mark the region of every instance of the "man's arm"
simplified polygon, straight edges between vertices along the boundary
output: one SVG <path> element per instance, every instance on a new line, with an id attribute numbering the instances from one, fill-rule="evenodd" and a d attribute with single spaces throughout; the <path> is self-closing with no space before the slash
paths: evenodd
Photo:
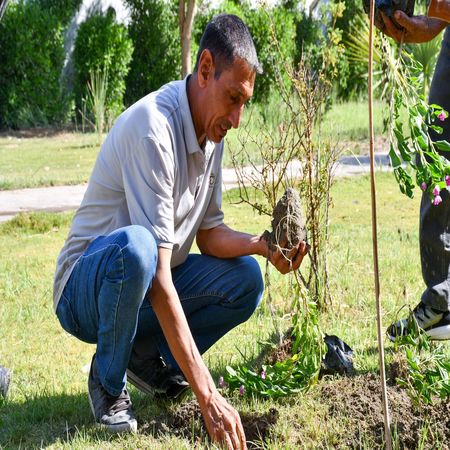
<path id="1" fill-rule="evenodd" d="M 396 27 L 392 21 L 387 15 L 382 12 L 384 27 L 380 30 L 385 34 L 400 42 L 403 34 L 403 42 L 410 43 L 421 43 L 429 41 L 439 34 L 448 24 L 447 22 L 438 19 L 425 16 L 416 16 L 410 17 L 400 10 L 394 12 L 394 17 L 396 21 L 403 29 Z"/>
<path id="2" fill-rule="evenodd" d="M 158 248 L 158 263 L 156 273 L 150 293 L 151 303 L 172 353 L 192 388 L 198 400 L 208 432 L 214 442 L 224 443 L 230 449 L 246 449 L 245 435 L 238 412 L 219 394 L 210 374 L 203 361 L 194 341 L 172 280 L 170 265 L 171 249 Z"/>
<path id="3" fill-rule="evenodd" d="M 267 241 L 258 236 L 248 234 L 235 231 L 223 224 L 210 229 L 198 230 L 196 238 L 197 244 L 201 252 L 205 254 L 221 258 L 229 258 L 247 255 L 258 255 L 269 258 L 270 262 L 276 267 L 279 272 L 285 274 L 292 270 L 298 269 L 304 257 L 308 250 L 308 245 L 304 242 L 300 242 L 289 251 L 287 259 L 280 250 L 272 251 L 269 249 Z"/>
<path id="4" fill-rule="evenodd" d="M 436 18 L 441 19 L 447 22 L 450 22 L 450 0 L 431 0 L 428 10 L 428 16 Z"/>

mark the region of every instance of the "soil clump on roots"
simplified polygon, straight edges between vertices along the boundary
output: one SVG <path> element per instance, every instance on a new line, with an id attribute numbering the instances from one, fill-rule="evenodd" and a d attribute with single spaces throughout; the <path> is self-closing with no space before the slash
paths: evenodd
<path id="1" fill-rule="evenodd" d="M 200 445 L 207 439 L 207 431 L 203 421 L 199 405 L 195 399 L 184 404 L 171 413 L 158 416 L 142 427 L 141 428 L 142 432 L 156 435 L 161 434 L 174 434 L 181 438 L 192 439 L 193 436 L 198 437 L 199 448 L 204 448 Z M 269 411 L 262 413 L 248 413 L 242 412 L 240 415 L 247 441 L 247 445 L 249 449 L 256 449 L 261 448 L 261 444 L 271 439 L 272 431 L 278 420 L 278 411 L 273 407 Z"/>
<path id="2" fill-rule="evenodd" d="M 300 198 L 296 190 L 292 188 L 288 188 L 284 194 L 280 199 L 273 210 L 272 217 L 272 232 L 265 230 L 262 237 L 269 243 L 269 247 L 274 251 L 278 246 L 286 249 L 283 253 L 287 254 L 288 250 L 307 238 L 305 222 L 302 212 Z"/>

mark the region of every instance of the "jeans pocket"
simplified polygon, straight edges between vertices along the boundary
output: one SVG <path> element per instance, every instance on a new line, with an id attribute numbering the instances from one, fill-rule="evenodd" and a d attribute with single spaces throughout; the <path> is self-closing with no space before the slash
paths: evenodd
<path id="1" fill-rule="evenodd" d="M 57 307 L 56 314 L 63 329 L 78 338 L 79 330 L 79 326 L 75 320 L 74 317 L 69 299 L 65 296 L 63 291 Z"/>

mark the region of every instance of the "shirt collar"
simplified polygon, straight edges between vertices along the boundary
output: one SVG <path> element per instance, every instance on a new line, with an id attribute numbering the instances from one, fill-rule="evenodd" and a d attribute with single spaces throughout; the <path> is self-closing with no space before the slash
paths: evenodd
<path id="1" fill-rule="evenodd" d="M 187 149 L 190 154 L 197 152 L 205 153 L 205 155 L 211 154 L 216 144 L 207 138 L 206 138 L 204 151 L 199 144 L 197 138 L 187 95 L 187 82 L 190 76 L 188 74 L 180 85 L 179 94 L 179 102 L 183 125 L 184 133 L 184 137 Z"/>

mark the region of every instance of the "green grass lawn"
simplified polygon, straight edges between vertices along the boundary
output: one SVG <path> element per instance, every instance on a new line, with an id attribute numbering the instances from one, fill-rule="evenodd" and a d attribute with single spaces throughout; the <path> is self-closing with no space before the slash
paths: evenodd
<path id="1" fill-rule="evenodd" d="M 98 135 L 91 133 L 67 133 L 63 132 L 55 136 L 47 137 L 17 137 L 4 133 L 0 135 L 0 190 L 5 190 L 43 186 L 62 185 L 67 185 L 87 182 L 99 149 Z M 335 144 L 341 142 L 344 151 L 348 148 L 350 152 L 357 153 L 367 151 L 365 144 L 368 136 L 367 103 L 361 101 L 333 105 L 317 125 L 317 132 L 320 132 L 323 139 L 328 139 Z M 226 149 L 224 157 L 224 167 L 232 167 L 231 150 L 237 151 L 240 147 L 238 140 L 238 130 L 230 130 L 226 140 Z M 378 137 L 382 132 L 382 116 L 385 110 L 384 103 L 377 102 L 375 106 L 375 132 Z M 276 124 L 277 116 L 277 110 L 276 105 L 270 103 L 268 115 L 270 121 Z M 258 161 L 258 148 L 249 148 L 253 161 Z M 261 122 L 254 116 L 249 126 L 254 127 Z M 257 106 L 256 115 L 261 114 L 262 106 Z M 243 125 L 249 120 L 244 117 Z"/>
<path id="2" fill-rule="evenodd" d="M 96 134 L 68 133 L 63 133 L 48 137 L 35 137 L 21 138 L 10 136 L 0 136 L 0 190 L 4 190 L 44 186 L 77 184 L 87 182 L 98 152 L 98 138 Z"/>
<path id="3" fill-rule="evenodd" d="M 71 214 L 40 214 L 20 217 L 0 227 L 0 364 L 14 370 L 9 398 L 0 401 L 0 448 L 131 449 L 139 448 L 162 449 L 195 448 L 196 436 L 181 438 L 168 430 L 158 437 L 147 431 L 133 436 L 111 437 L 94 427 L 87 399 L 87 375 L 82 369 L 90 360 L 95 347 L 78 341 L 62 330 L 52 311 L 51 289 L 55 259 L 67 235 Z M 329 265 L 333 303 L 332 308 L 320 317 L 323 332 L 338 335 L 353 348 L 355 367 L 359 373 L 376 372 L 378 363 L 373 278 L 369 179 L 364 177 L 339 180 L 333 189 L 334 205 L 331 218 Z M 377 174 L 380 271 L 384 326 L 393 321 L 399 308 L 405 304 L 414 307 L 423 288 L 420 275 L 418 244 L 418 215 L 419 199 L 410 200 L 400 194 L 391 174 Z M 308 392 L 275 401 L 233 397 L 229 400 L 242 412 L 264 412 L 275 406 L 280 415 L 274 440 L 261 448 L 280 449 L 317 448 L 346 448 L 346 417 L 330 418 L 327 409 L 318 399 L 315 388 Z M 273 325 L 264 299 L 262 305 L 250 320 L 233 331 L 206 353 L 205 359 L 215 379 L 225 372 L 225 365 L 237 365 L 253 359 L 259 352 L 258 342 L 266 340 L 273 332 Z M 236 203 L 236 192 L 224 196 L 226 223 L 235 228 L 259 234 L 270 225 L 268 218 L 255 214 L 245 205 Z M 145 396 L 131 386 L 130 391 L 140 423 L 151 423 L 152 417 L 177 407 Z M 290 326 L 288 314 L 292 295 L 288 277 L 272 276 L 274 306 L 284 327 Z M 388 363 L 393 356 L 393 346 L 386 342 Z M 371 443 L 361 441 L 361 448 L 373 448 Z"/>

